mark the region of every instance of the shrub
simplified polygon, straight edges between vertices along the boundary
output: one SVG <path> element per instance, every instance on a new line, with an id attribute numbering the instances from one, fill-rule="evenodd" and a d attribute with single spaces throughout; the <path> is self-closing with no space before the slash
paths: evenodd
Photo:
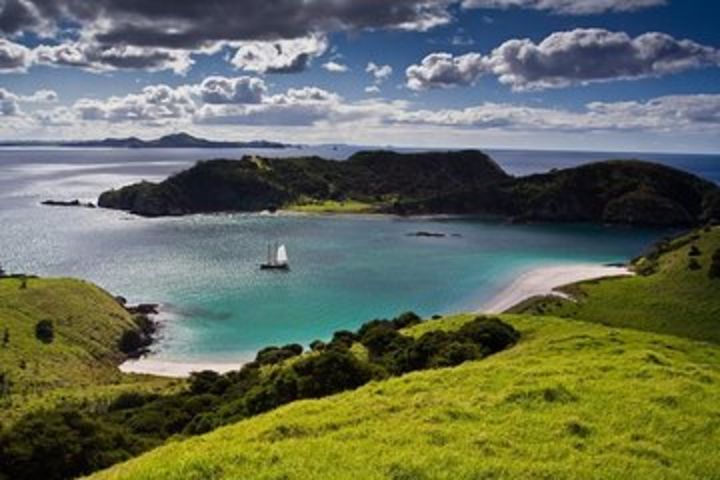
<path id="1" fill-rule="evenodd" d="M 231 384 L 230 380 L 214 371 L 206 370 L 199 372 L 192 372 L 189 379 L 190 386 L 189 391 L 195 395 L 199 395 L 209 393 L 219 395 L 223 394 Z"/>
<path id="2" fill-rule="evenodd" d="M 396 329 L 401 329 L 406 328 L 422 323 L 422 318 L 413 312 L 405 312 L 394 319 L 393 323 Z"/>
<path id="3" fill-rule="evenodd" d="M 257 353 L 255 361 L 256 362 L 261 365 L 272 365 L 280 363 L 290 358 L 300 355 L 303 351 L 303 347 L 298 344 L 291 344 L 283 347 L 277 347 L 273 346 L 264 348 Z"/>
<path id="4" fill-rule="evenodd" d="M 366 363 L 359 360 L 353 355 L 349 353 L 336 351 L 326 351 L 319 355 L 306 358 L 299 361 L 291 368 L 297 375 L 297 382 L 298 394 L 300 398 L 316 398 L 355 388 L 365 384 L 372 378 L 372 370 Z"/>
<path id="5" fill-rule="evenodd" d="M 118 343 L 118 347 L 121 352 L 128 355 L 137 353 L 143 349 L 148 343 L 147 339 L 137 330 L 128 330 L 123 333 Z"/>
<path id="6" fill-rule="evenodd" d="M 688 269 L 692 271 L 696 271 L 701 269 L 702 267 L 701 265 L 695 257 L 689 259 L 688 265 Z"/>
<path id="7" fill-rule="evenodd" d="M 692 257 L 696 257 L 701 255 L 701 251 L 700 250 L 696 245 L 692 245 L 688 253 L 688 256 Z"/>
<path id="8" fill-rule="evenodd" d="M 714 279 L 715 278 L 720 278 L 720 247 L 713 254 L 709 271 L 709 277 Z"/>
<path id="9" fill-rule="evenodd" d="M 521 335 L 511 325 L 507 324 L 496 318 L 479 317 L 474 320 L 462 326 L 457 333 L 461 336 L 468 339 L 487 348 L 488 353 L 496 353 L 516 343 Z"/>
<path id="10" fill-rule="evenodd" d="M 323 351 L 326 347 L 326 343 L 320 340 L 316 340 L 312 342 L 311 342 L 309 346 L 311 350 L 311 351 L 316 352 Z"/>
<path id="11" fill-rule="evenodd" d="M 47 344 L 51 343 L 54 339 L 54 328 L 53 324 L 51 320 L 41 320 L 36 324 L 35 329 L 35 334 L 36 338 L 42 342 Z"/>
<path id="12" fill-rule="evenodd" d="M 108 408 L 109 411 L 114 411 L 139 408 L 149 402 L 158 398 L 158 395 L 154 394 L 146 394 L 139 392 L 124 392 L 112 401 Z"/>
<path id="13" fill-rule="evenodd" d="M 3 331 L 3 339 L 2 341 L 3 347 L 7 347 L 9 345 L 10 339 L 10 335 L 9 328 L 7 327 L 5 327 Z"/>
<path id="14" fill-rule="evenodd" d="M 332 349 L 346 350 L 350 348 L 354 342 L 359 338 L 355 333 L 345 330 L 340 331 L 336 331 L 333 335 L 332 339 L 327 346 L 327 348 Z"/>
<path id="15" fill-rule="evenodd" d="M 380 324 L 365 332 L 360 341 L 367 349 L 371 361 L 379 361 L 385 355 L 391 352 L 405 348 L 414 341 L 409 337 L 402 335 L 390 326 L 384 324 Z"/>

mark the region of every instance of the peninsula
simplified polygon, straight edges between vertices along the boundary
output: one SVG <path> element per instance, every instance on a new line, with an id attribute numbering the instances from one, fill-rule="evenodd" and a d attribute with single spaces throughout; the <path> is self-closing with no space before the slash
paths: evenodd
<path id="1" fill-rule="evenodd" d="M 514 221 L 593 222 L 638 225 L 699 225 L 720 217 L 720 187 L 689 173 L 659 164 L 634 160 L 612 160 L 522 177 L 512 177 L 486 154 L 476 150 L 400 154 L 389 151 L 368 151 L 356 153 L 345 161 L 327 160 L 319 157 L 273 158 L 246 156 L 239 160 L 216 160 L 204 161 L 159 183 L 143 182 L 102 193 L 98 201 L 100 207 L 124 210 L 143 216 L 162 216 L 220 212 L 296 209 L 301 211 L 387 213 L 404 215 L 425 214 L 455 214 L 494 216 Z"/>

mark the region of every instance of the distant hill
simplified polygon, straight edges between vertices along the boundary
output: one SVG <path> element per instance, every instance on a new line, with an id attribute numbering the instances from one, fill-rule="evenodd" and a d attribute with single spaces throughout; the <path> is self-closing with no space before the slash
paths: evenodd
<path id="1" fill-rule="evenodd" d="M 295 208 L 307 211 L 358 211 L 403 214 L 454 214 L 493 215 L 517 221 L 595 222 L 652 225 L 693 225 L 720 218 L 720 187 L 686 172 L 657 164 L 632 160 L 601 162 L 542 174 L 516 178 L 507 174 L 489 157 L 478 150 L 402 154 L 389 151 L 369 151 L 356 153 L 343 163 L 316 157 L 274 159 L 248 156 L 240 160 L 221 160 L 205 161 L 158 184 L 145 182 L 103 193 L 98 201 L 101 207 L 125 210 L 144 216 L 178 215 L 226 211 L 256 211 L 279 208 Z"/>
<path id="2" fill-rule="evenodd" d="M 224 141 L 214 141 L 196 137 L 183 132 L 164 136 L 153 140 L 143 140 L 136 137 L 118 138 L 108 138 L 100 140 L 76 141 L 46 141 L 8 142 L 0 142 L 0 146 L 56 146 L 80 148 L 279 148 L 285 148 L 290 145 L 262 140 L 244 142 Z"/>

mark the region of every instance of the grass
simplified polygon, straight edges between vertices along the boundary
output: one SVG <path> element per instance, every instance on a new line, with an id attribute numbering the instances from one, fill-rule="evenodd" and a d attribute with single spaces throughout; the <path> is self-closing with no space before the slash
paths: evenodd
<path id="1" fill-rule="evenodd" d="M 467 363 L 455 368 L 418 372 L 320 400 L 301 401 L 188 441 L 172 443 L 92 477 L 98 479 L 259 479 L 352 478 L 385 479 L 580 478 L 671 478 L 684 479 L 717 478 L 720 471 L 720 407 L 716 400 L 720 394 L 720 346 L 692 340 L 549 317 L 507 316 L 503 318 L 524 333 L 519 345 L 481 361 Z M 432 328 L 453 329 L 474 317 L 468 315 L 427 322 L 406 332 L 415 336 Z"/>
<path id="2" fill-rule="evenodd" d="M 327 200 L 325 201 L 311 201 L 286 207 L 287 210 L 305 213 L 315 213 L 319 214 L 326 213 L 341 213 L 345 214 L 372 213 L 377 210 L 378 205 L 354 200 L 338 201 Z"/>
<path id="3" fill-rule="evenodd" d="M 62 405 L 76 405 L 90 408 L 107 403 L 121 392 L 130 390 L 159 391 L 165 389 L 174 382 L 166 379 L 122 374 L 116 365 L 125 358 L 118 348 L 118 341 L 124 331 L 134 327 L 133 319 L 107 292 L 87 282 L 71 279 L 30 278 L 26 280 L 26 288 L 22 288 L 22 280 L 14 278 L 0 278 L 0 373 L 4 374 L 9 384 L 9 393 L 0 394 L 0 407 L 3 411 L 2 424 L 8 425 L 21 416 L 40 409 L 50 409 Z M 54 338 L 51 343 L 45 343 L 36 338 L 35 327 L 39 320 L 51 320 L 54 327 Z M 6 328 L 10 340 L 5 344 L 3 339 Z"/>
<path id="4" fill-rule="evenodd" d="M 572 296 L 572 300 L 564 300 L 557 297 L 548 297 L 532 299 L 513 308 L 510 312 L 557 316 L 593 322 L 616 327 L 625 327 L 692 338 L 720 343 L 720 279 L 709 279 L 708 272 L 713 252 L 720 247 L 720 226 L 708 231 L 697 231 L 679 238 L 669 244 L 668 251 L 654 261 L 643 258 L 636 263 L 639 268 L 655 262 L 656 272 L 649 275 L 584 282 L 561 289 Z M 701 267 L 698 271 L 688 268 L 690 259 L 689 252 L 694 245 L 701 251 L 700 256 L 696 257 Z"/>

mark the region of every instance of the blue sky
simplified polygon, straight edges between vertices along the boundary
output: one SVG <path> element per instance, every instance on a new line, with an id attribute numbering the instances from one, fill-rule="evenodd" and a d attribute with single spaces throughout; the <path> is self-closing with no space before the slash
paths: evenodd
<path id="1" fill-rule="evenodd" d="M 708 0 L 400 0 L 391 3 L 374 0 L 268 0 L 186 2 L 187 8 L 173 8 L 173 2 L 138 2 L 130 0 L 98 0 L 81 10 L 70 0 L 6 0 L 0 3 L 0 139 L 87 138 L 134 135 L 149 137 L 182 130 L 216 139 L 265 139 L 311 143 L 326 142 L 439 147 L 495 147 L 720 152 L 720 3 Z"/>

